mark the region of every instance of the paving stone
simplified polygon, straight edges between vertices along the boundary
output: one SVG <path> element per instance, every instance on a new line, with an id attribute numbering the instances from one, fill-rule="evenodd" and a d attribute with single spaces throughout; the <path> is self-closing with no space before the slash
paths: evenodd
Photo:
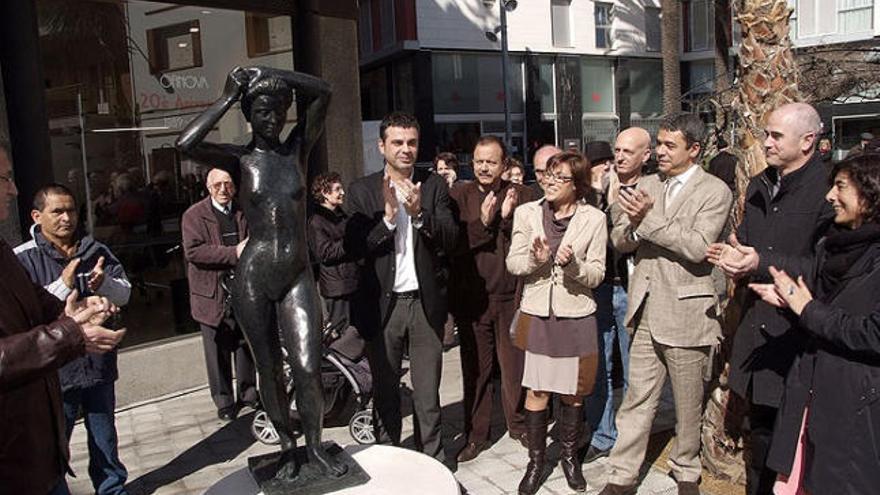
<path id="1" fill-rule="evenodd" d="M 504 491 L 487 480 L 478 480 L 468 485 L 461 484 L 464 486 L 467 495 L 487 495 L 504 494 Z"/>

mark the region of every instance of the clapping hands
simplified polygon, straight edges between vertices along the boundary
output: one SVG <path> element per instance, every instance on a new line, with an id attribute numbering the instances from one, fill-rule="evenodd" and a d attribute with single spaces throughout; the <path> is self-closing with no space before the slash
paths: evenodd
<path id="1" fill-rule="evenodd" d="M 530 253 L 533 259 L 539 263 L 537 264 L 543 264 L 550 260 L 550 248 L 546 238 L 542 236 L 534 238 Z"/>
<path id="2" fill-rule="evenodd" d="M 731 234 L 728 239 L 728 244 L 720 243 L 714 243 L 709 246 L 706 256 L 708 261 L 717 266 L 729 277 L 736 280 L 753 272 L 757 269 L 760 261 L 760 256 L 753 247 L 741 245 L 735 235 Z"/>
<path id="3" fill-rule="evenodd" d="M 788 307 L 798 316 L 801 314 L 804 308 L 813 298 L 810 290 L 806 284 L 802 276 L 799 276 L 796 283 L 784 270 L 778 270 L 774 267 L 770 267 L 769 270 L 775 281 L 771 284 L 749 284 L 749 288 L 756 292 L 764 301 L 773 306 L 783 308 Z"/>
<path id="4" fill-rule="evenodd" d="M 122 329 L 114 331 L 100 326 L 112 315 L 118 313 L 118 308 L 103 297 L 95 296 L 88 297 L 81 301 L 77 301 L 79 294 L 75 289 L 67 298 L 65 307 L 64 314 L 72 318 L 82 329 L 85 339 L 86 352 L 95 353 L 105 353 L 115 348 L 125 335 L 127 329 Z"/>
<path id="5" fill-rule="evenodd" d="M 620 191 L 618 199 L 619 204 L 628 217 L 633 229 L 637 228 L 641 222 L 653 206 L 654 202 L 653 198 L 644 191 L 636 189 L 624 189 Z"/>

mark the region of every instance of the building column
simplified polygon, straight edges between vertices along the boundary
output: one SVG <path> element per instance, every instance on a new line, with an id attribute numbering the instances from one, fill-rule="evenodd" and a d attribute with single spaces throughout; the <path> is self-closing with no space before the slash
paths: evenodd
<path id="1" fill-rule="evenodd" d="M 0 237 L 12 246 L 19 244 L 21 240 L 21 226 L 19 221 L 17 204 L 13 202 L 10 206 L 10 211 L 9 216 L 6 220 L 0 221 Z M 9 131 L 4 92 L 4 87 L 2 77 L 0 77 L 0 141 L 9 143 Z M 0 64 L 0 74 L 2 74 L 2 64 Z"/>
<path id="2" fill-rule="evenodd" d="M 2 65 L 3 93 L 6 103 L 6 119 L 0 119 L 0 127 L 8 122 L 8 135 L 12 146 L 15 178 L 19 190 L 17 219 L 19 231 L 24 235 L 31 222 L 29 215 L 32 196 L 38 188 L 54 180 L 51 159 L 51 146 L 45 100 L 45 85 L 42 68 L 35 1 L 17 1 L 13 2 L 0 2 L 0 65 Z"/>
<path id="3" fill-rule="evenodd" d="M 559 147 L 565 149 L 567 141 L 575 140 L 579 150 L 583 151 L 583 121 L 580 58 L 575 56 L 558 56 L 556 63 L 556 95 L 557 119 L 557 140 Z"/>
<path id="4" fill-rule="evenodd" d="M 436 153 L 437 133 L 435 125 L 435 118 L 433 92 L 432 56 L 430 51 L 419 51 L 414 53 L 412 57 L 413 87 L 406 90 L 414 92 L 414 100 L 415 104 L 414 113 L 420 125 L 419 152 L 418 161 L 427 162 L 432 161 Z"/>
<path id="5" fill-rule="evenodd" d="M 630 83 L 630 74 L 628 65 L 626 59 L 618 59 L 615 65 L 615 80 L 616 86 L 615 88 L 617 101 L 618 127 L 621 130 L 629 128 L 631 124 L 631 100 L 630 96 L 631 92 Z"/>
<path id="6" fill-rule="evenodd" d="M 357 1 L 321 2 L 317 0 L 298 0 L 294 23 L 295 38 L 294 47 L 294 64 L 296 70 L 314 75 L 323 79 L 331 85 L 332 95 L 325 123 L 325 132 L 311 152 L 309 167 L 310 178 L 319 173 L 331 170 L 339 173 L 346 184 L 363 175 L 362 138 L 357 27 L 358 12 Z"/>

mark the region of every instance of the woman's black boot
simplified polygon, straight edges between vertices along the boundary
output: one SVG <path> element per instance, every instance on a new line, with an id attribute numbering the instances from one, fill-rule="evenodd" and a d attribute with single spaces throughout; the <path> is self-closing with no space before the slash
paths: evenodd
<path id="1" fill-rule="evenodd" d="M 561 409 L 559 440 L 561 447 L 560 463 L 569 487 L 576 492 L 584 492 L 586 488 L 586 482 L 582 472 L 582 466 L 579 460 L 578 452 L 584 429 L 583 407 L 566 405 L 563 403 Z"/>
<path id="2" fill-rule="evenodd" d="M 518 491 L 519 495 L 534 495 L 542 485 L 546 467 L 547 409 L 540 411 L 524 410 L 525 424 L 528 446 L 529 461 L 524 475 L 519 485 Z"/>

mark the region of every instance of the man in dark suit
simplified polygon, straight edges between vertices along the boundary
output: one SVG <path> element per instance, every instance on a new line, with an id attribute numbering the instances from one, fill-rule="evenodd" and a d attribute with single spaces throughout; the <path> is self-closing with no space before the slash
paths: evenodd
<path id="1" fill-rule="evenodd" d="M 834 211 L 824 197 L 828 189 L 828 172 L 815 148 L 822 126 L 819 114 L 807 103 L 794 103 L 781 106 L 771 114 L 766 125 L 767 136 L 764 143 L 768 167 L 748 182 L 743 219 L 729 245 L 720 243 L 711 245 L 707 254 L 709 260 L 718 266 L 730 277 L 738 279 L 746 276 L 751 283 L 772 283 L 769 266 L 783 270 L 792 276 L 807 275 L 812 268 L 816 245 L 833 221 Z M 750 461 L 746 468 L 748 495 L 771 494 L 776 475 L 765 462 L 784 389 L 785 379 L 792 364 L 806 344 L 806 336 L 798 327 L 796 319 L 763 301 L 754 291 L 748 291 L 743 304 L 741 320 L 734 338 L 730 360 L 729 388 L 749 402 L 748 414 L 751 445 Z"/>
<path id="2" fill-rule="evenodd" d="M 447 185 L 439 175 L 414 169 L 419 141 L 419 124 L 413 116 L 397 112 L 387 115 L 381 124 L 378 146 L 384 157 L 385 169 L 355 181 L 349 188 L 350 218 L 346 231 L 346 250 L 364 258 L 360 288 L 353 302 L 356 326 L 368 341 L 370 362 L 374 379 L 374 407 L 378 439 L 400 443 L 401 423 L 399 384 L 403 347 L 408 338 L 417 445 L 423 452 L 444 461 L 444 452 L 441 444 L 439 390 L 442 360 L 442 336 L 447 314 L 448 253 L 455 247 L 458 229 L 450 208 Z"/>
<path id="3" fill-rule="evenodd" d="M 217 408 L 219 418 L 228 421 L 234 419 L 240 405 L 256 407 L 258 403 L 255 372 L 252 356 L 232 315 L 230 305 L 226 303 L 227 293 L 220 281 L 230 275 L 246 243 L 247 228 L 243 214 L 234 204 L 235 186 L 231 177 L 226 171 L 216 168 L 210 171 L 206 180 L 209 196 L 190 207 L 182 216 L 182 231 L 184 255 L 187 265 L 192 317 L 200 324 L 211 394 Z M 238 388 L 238 404 L 235 399 L 232 384 L 232 358 L 235 354 L 236 377 Z"/>

